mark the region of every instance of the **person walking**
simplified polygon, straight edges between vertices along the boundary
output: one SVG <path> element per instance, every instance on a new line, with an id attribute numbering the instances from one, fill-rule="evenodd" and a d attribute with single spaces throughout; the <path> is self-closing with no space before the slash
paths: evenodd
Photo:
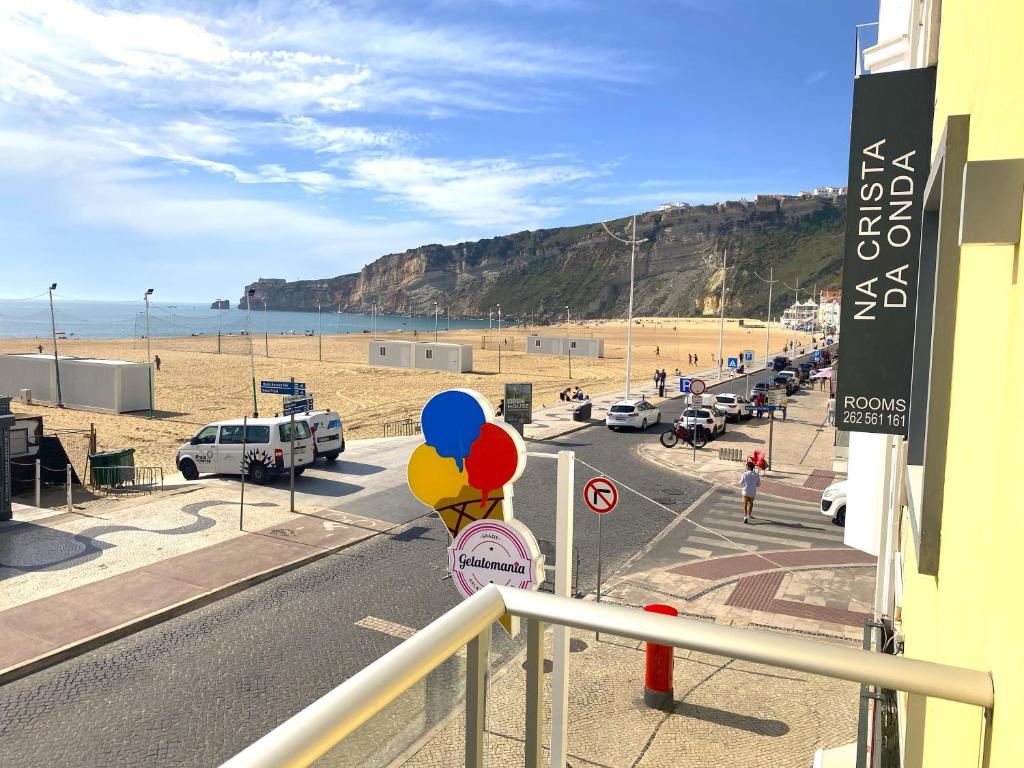
<path id="1" fill-rule="evenodd" d="M 688 353 L 688 365 L 691 366 L 693 365 L 693 357 L 692 353 Z"/>
<path id="2" fill-rule="evenodd" d="M 747 471 L 742 474 L 739 483 L 743 500 L 743 506 L 744 516 L 743 521 L 746 525 L 753 516 L 753 507 L 757 489 L 761 483 L 760 475 L 755 471 L 755 464 L 749 460 L 746 465 Z"/>
<path id="3" fill-rule="evenodd" d="M 660 346 L 656 346 L 655 353 L 656 357 L 660 357 Z"/>
<path id="4" fill-rule="evenodd" d="M 835 411 L 836 403 L 834 394 L 830 394 L 826 407 L 827 411 L 827 422 L 830 426 L 835 424 Z"/>
<path id="5" fill-rule="evenodd" d="M 665 395 L 666 378 L 667 378 L 664 368 L 659 374 L 658 387 L 658 391 L 659 397 L 664 397 Z"/>
<path id="6" fill-rule="evenodd" d="M 161 367 L 161 360 L 158 354 L 154 358 L 154 360 L 155 366 L 157 371 L 160 371 Z"/>
<path id="7" fill-rule="evenodd" d="M 41 344 L 36 346 L 39 354 L 42 354 L 43 350 L 43 348 Z"/>
<path id="8" fill-rule="evenodd" d="M 699 364 L 698 355 L 694 353 L 693 358 L 693 362 L 694 366 Z"/>

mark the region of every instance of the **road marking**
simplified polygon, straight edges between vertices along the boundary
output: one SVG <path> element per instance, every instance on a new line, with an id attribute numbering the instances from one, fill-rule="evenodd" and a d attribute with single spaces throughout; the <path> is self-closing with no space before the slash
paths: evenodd
<path id="1" fill-rule="evenodd" d="M 690 536 L 688 541 L 720 548 L 731 549 L 746 552 L 750 552 L 750 548 L 727 540 L 714 537 Z"/>
<path id="2" fill-rule="evenodd" d="M 381 632 L 385 634 L 405 640 L 410 638 L 418 631 L 410 627 L 371 616 L 367 616 L 360 620 L 355 622 L 355 626 Z"/>
<path id="3" fill-rule="evenodd" d="M 771 533 L 782 535 L 791 532 L 794 537 L 809 537 L 834 543 L 842 544 L 842 537 L 825 530 L 815 530 L 808 528 L 801 529 L 795 528 L 788 529 L 784 526 L 770 528 Z M 747 532 L 765 526 L 766 522 L 756 522 L 752 524 L 744 524 L 736 520 L 707 518 L 705 522 L 712 523 L 716 526 Z M 755 516 L 755 520 L 762 521 L 768 521 L 772 518 L 763 516 Z M 790 541 L 787 539 L 780 539 L 784 541 Z"/>
<path id="4" fill-rule="evenodd" d="M 811 542 L 803 541 L 798 541 L 777 536 L 772 536 L 755 533 L 750 533 L 740 530 L 734 531 L 723 531 L 723 535 L 732 538 L 766 543 L 778 546 L 786 546 L 794 548 L 806 549 L 810 549 L 812 546 Z M 747 525 L 748 528 L 752 526 Z"/>
<path id="5" fill-rule="evenodd" d="M 324 520 L 322 523 L 324 529 L 328 531 L 332 531 L 336 528 L 343 526 L 343 524 L 337 522 Z"/>
<path id="6" fill-rule="evenodd" d="M 684 547 L 679 547 L 677 551 L 681 554 L 690 555 L 700 559 L 705 559 L 709 557 L 714 553 L 710 550 L 702 549 L 683 546 Z"/>

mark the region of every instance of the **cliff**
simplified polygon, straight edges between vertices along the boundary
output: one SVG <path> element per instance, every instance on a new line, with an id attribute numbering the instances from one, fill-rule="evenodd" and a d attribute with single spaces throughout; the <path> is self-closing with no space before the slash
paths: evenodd
<path id="1" fill-rule="evenodd" d="M 357 273 L 322 279 L 288 282 L 279 278 L 261 279 L 247 285 L 274 310 L 316 310 L 317 303 L 344 311 L 369 313 L 372 301 L 386 314 L 430 314 L 435 301 L 450 308 L 452 317 L 481 317 L 499 301 L 507 317 L 524 317 L 534 312 L 537 321 L 562 317 L 567 304 L 575 318 L 618 317 L 625 316 L 629 283 L 629 247 L 612 239 L 598 223 L 578 226 L 529 231 L 448 246 L 428 245 L 379 258 Z M 634 315 L 717 315 L 721 298 L 721 255 L 727 251 L 729 271 L 726 281 L 726 315 L 760 317 L 767 311 L 768 286 L 755 278 L 755 272 L 765 277 L 773 266 L 776 278 L 800 287 L 826 289 L 840 286 L 845 199 L 794 198 L 764 203 L 735 202 L 646 213 L 637 217 L 637 237 L 647 241 L 637 247 Z M 793 293 L 777 282 L 773 294 L 773 313 L 793 302 Z M 619 236 L 628 236 L 629 218 L 608 223 Z"/>

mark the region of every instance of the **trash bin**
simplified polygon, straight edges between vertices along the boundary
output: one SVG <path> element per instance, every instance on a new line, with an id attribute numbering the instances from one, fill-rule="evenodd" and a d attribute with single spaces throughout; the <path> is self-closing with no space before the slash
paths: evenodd
<path id="1" fill-rule="evenodd" d="M 90 455 L 90 462 L 92 483 L 93 487 L 110 486 L 131 481 L 134 477 L 134 449 L 129 448 L 102 452 Z"/>
<path id="2" fill-rule="evenodd" d="M 589 421 L 592 413 L 592 402 L 589 400 L 585 400 L 573 408 L 573 421 Z"/>

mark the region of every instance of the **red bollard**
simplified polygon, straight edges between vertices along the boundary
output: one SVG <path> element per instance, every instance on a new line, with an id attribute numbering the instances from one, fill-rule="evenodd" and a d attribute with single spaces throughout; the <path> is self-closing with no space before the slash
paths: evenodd
<path id="1" fill-rule="evenodd" d="M 647 642 L 646 647 L 646 663 L 644 701 L 648 707 L 670 711 L 674 704 L 673 679 L 674 653 L 673 647 Z M 673 607 L 662 604 L 653 604 L 645 606 L 643 610 L 671 616 L 678 616 L 678 611 Z"/>

